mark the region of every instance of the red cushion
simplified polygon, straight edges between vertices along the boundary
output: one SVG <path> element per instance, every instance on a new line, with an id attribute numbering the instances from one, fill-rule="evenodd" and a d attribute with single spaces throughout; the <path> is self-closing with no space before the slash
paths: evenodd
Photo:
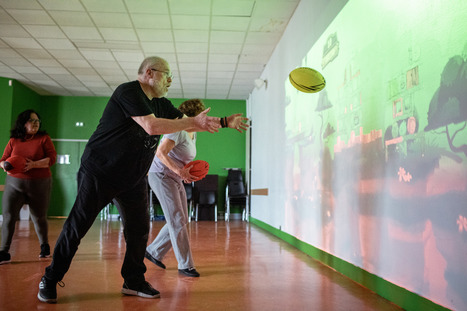
<path id="1" fill-rule="evenodd" d="M 209 163 L 205 161 L 201 160 L 194 160 L 196 161 L 192 161 L 187 164 L 186 164 L 184 168 L 192 167 L 190 170 L 190 174 L 194 175 L 194 176 L 198 177 L 198 181 L 204 178 L 208 173 L 209 169 Z"/>
<path id="2" fill-rule="evenodd" d="M 25 163 L 26 165 L 26 160 L 24 157 L 18 156 L 11 156 L 4 162 L 4 166 L 5 170 L 13 174 L 20 173 L 24 171 Z"/>

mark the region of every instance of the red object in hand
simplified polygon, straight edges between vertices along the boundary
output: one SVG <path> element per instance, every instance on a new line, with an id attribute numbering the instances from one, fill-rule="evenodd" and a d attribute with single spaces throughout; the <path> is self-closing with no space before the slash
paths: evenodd
<path id="1" fill-rule="evenodd" d="M 194 176 L 198 177 L 198 181 L 204 178 L 208 173 L 209 169 L 209 163 L 205 161 L 201 160 L 196 160 L 190 162 L 183 167 L 185 168 L 189 168 L 187 167 L 193 166 L 190 170 L 190 174 L 194 175 Z"/>
<path id="2" fill-rule="evenodd" d="M 19 156 L 12 156 L 7 159 L 4 163 L 4 169 L 8 172 L 14 174 L 23 172 L 25 167 L 26 161 L 27 160 L 23 157 Z"/>

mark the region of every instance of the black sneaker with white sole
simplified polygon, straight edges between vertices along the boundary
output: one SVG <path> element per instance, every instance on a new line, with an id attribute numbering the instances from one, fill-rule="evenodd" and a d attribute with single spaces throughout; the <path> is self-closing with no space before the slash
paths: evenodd
<path id="1" fill-rule="evenodd" d="M 43 276 L 39 284 L 39 291 L 37 296 L 40 301 L 48 303 L 56 303 L 57 301 L 57 295 L 56 286 L 58 283 L 60 287 L 64 287 L 65 285 L 62 281 L 58 282 L 47 278 L 47 277 Z"/>
<path id="2" fill-rule="evenodd" d="M 153 288 L 147 281 L 144 282 L 136 286 L 129 286 L 125 283 L 124 283 L 122 288 L 121 293 L 127 295 L 132 295 L 141 297 L 146 298 L 159 298 L 160 296 L 160 292 Z"/>

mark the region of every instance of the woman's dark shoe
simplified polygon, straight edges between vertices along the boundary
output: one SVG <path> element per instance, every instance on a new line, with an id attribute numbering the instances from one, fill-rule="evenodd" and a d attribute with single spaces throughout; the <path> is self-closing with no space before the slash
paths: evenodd
<path id="1" fill-rule="evenodd" d="M 166 269 L 166 266 L 160 261 L 155 258 L 149 253 L 146 250 L 145 254 L 145 258 L 149 260 L 158 266 L 163 269 Z"/>
<path id="2" fill-rule="evenodd" d="M 184 269 L 180 269 L 178 270 L 180 274 L 182 274 L 186 276 L 193 277 L 199 277 L 200 275 L 196 270 L 196 269 L 192 267 L 193 268 Z"/>
<path id="3" fill-rule="evenodd" d="M 41 247 L 41 251 L 39 257 L 40 258 L 45 258 L 50 257 L 50 247 L 48 243 L 45 243 L 40 246 Z"/>
<path id="4" fill-rule="evenodd" d="M 0 264 L 5 264 L 11 262 L 11 256 L 8 252 L 4 251 L 0 251 Z"/>

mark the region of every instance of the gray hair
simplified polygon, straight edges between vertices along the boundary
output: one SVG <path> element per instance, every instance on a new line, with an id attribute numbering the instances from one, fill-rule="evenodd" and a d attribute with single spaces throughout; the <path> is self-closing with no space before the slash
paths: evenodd
<path id="1" fill-rule="evenodd" d="M 143 75 L 147 68 L 157 65 L 155 66 L 167 63 L 163 58 L 155 56 L 151 56 L 144 59 L 140 66 L 138 70 L 138 75 Z"/>

